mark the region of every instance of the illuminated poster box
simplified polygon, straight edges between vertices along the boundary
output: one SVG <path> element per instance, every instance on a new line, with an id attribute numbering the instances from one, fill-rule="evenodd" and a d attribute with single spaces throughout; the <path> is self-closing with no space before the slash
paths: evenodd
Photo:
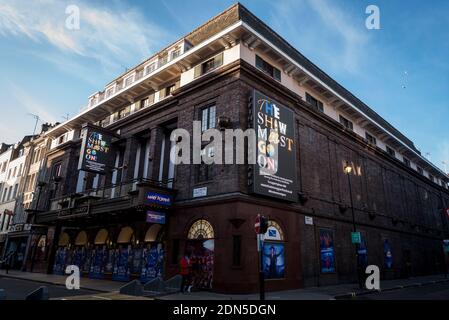
<path id="1" fill-rule="evenodd" d="M 82 133 L 83 137 L 80 154 L 80 158 L 78 166 L 78 170 L 81 170 L 99 174 L 105 174 L 107 171 L 112 169 L 114 161 L 115 155 L 112 149 L 112 140 L 115 136 L 114 134 L 100 127 L 88 125 L 82 128 Z"/>
<path id="2" fill-rule="evenodd" d="M 252 190 L 255 193 L 288 201 L 297 202 L 297 192 L 296 159 L 297 145 L 295 133 L 295 117 L 293 111 L 259 92 L 254 89 L 252 100 L 252 113 L 253 125 L 256 135 L 256 163 L 253 167 Z"/>

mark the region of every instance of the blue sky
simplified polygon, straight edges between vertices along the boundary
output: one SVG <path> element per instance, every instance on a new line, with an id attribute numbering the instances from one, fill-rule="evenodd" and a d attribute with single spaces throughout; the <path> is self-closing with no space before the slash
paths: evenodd
<path id="1" fill-rule="evenodd" d="M 115 77 L 168 44 L 176 40 L 234 3 L 233 1 L 206 0 L 97 1 L 23 0 L 0 0 L 0 107 L 2 111 L 0 119 L 0 142 L 14 142 L 33 131 L 35 121 L 28 113 L 38 114 L 45 122 L 63 121 L 67 114 L 73 117 L 87 102 L 87 97 L 102 88 Z M 324 0 L 242 0 L 243 4 L 322 69 L 366 103 L 412 140 L 418 148 L 438 166 L 444 168 L 442 161 L 449 163 L 449 36 L 449 1 L 413 1 L 388 0 L 384 1 Z M 380 8 L 381 30 L 369 30 L 365 28 L 366 8 L 371 3 Z M 66 6 L 75 3 L 80 9 L 80 30 L 65 29 Z"/>

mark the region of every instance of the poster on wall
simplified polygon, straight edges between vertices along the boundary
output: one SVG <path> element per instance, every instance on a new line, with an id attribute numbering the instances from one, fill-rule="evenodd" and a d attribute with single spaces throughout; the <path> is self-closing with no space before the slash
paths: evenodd
<path id="1" fill-rule="evenodd" d="M 107 257 L 105 267 L 105 273 L 110 274 L 112 274 L 116 257 L 116 250 L 112 248 L 108 249 Z"/>
<path id="2" fill-rule="evenodd" d="M 319 229 L 320 247 L 320 255 L 321 269 L 321 273 L 332 273 L 336 272 L 335 257 L 334 246 L 333 235 L 333 231 L 328 229 Z"/>
<path id="3" fill-rule="evenodd" d="M 285 258 L 284 243 L 265 242 L 263 246 L 263 270 L 265 279 L 279 279 L 284 278 L 285 274 Z"/>
<path id="4" fill-rule="evenodd" d="M 124 246 L 121 248 L 116 250 L 116 257 L 113 270 L 112 279 L 112 280 L 121 281 L 129 281 L 130 277 L 130 271 L 129 264 L 131 250 L 130 246 Z"/>
<path id="5" fill-rule="evenodd" d="M 384 264 L 387 269 L 391 269 L 393 265 L 393 258 L 391 246 L 388 239 L 385 239 L 384 242 Z"/>
<path id="6" fill-rule="evenodd" d="M 164 252 L 163 248 L 162 243 L 151 243 L 147 248 L 143 249 L 142 258 L 142 265 L 140 279 L 143 284 L 157 277 L 162 277 L 164 257 Z"/>
<path id="7" fill-rule="evenodd" d="M 131 257 L 132 257 L 130 269 L 130 273 L 133 274 L 140 274 L 141 270 L 142 256 L 143 249 L 141 248 L 134 248 L 133 250 L 132 248 L 132 253 Z"/>
<path id="8" fill-rule="evenodd" d="M 192 253 L 190 258 L 192 266 L 192 279 L 191 279 L 193 288 L 207 290 L 212 289 L 213 278 L 214 260 L 214 242 L 213 238 L 208 240 L 193 240 L 188 242 L 186 250 L 190 251 Z"/>
<path id="9" fill-rule="evenodd" d="M 86 252 L 84 247 L 76 247 L 74 251 L 74 256 L 72 264 L 78 266 L 81 271 L 82 269 L 84 264 Z"/>
<path id="10" fill-rule="evenodd" d="M 56 274 L 62 275 L 65 271 L 66 259 L 67 248 L 63 247 L 59 247 L 56 252 L 55 255 L 55 261 L 53 267 L 53 273 Z"/>
<path id="11" fill-rule="evenodd" d="M 90 272 L 90 266 L 91 262 L 93 259 L 94 250 L 90 249 L 86 249 L 85 258 L 83 266 L 83 272 L 88 273 Z"/>
<path id="12" fill-rule="evenodd" d="M 90 268 L 89 277 L 92 278 L 100 279 L 104 278 L 104 268 L 106 257 L 107 252 L 105 247 L 98 247 L 93 250 L 92 257 L 93 257 Z"/>
<path id="13" fill-rule="evenodd" d="M 362 233 L 361 236 L 361 240 L 360 244 L 357 245 L 357 250 L 358 266 L 364 267 L 368 266 L 368 258 L 366 242 L 365 238 Z"/>
<path id="14" fill-rule="evenodd" d="M 78 166 L 78 170 L 82 170 L 99 174 L 105 174 L 108 168 L 112 166 L 114 161 L 115 155 L 112 151 L 111 146 L 114 135 L 106 130 L 102 128 L 91 125 L 88 125 L 82 128 L 82 133 L 83 137 Z"/>
<path id="15" fill-rule="evenodd" d="M 256 136 L 256 163 L 253 167 L 253 171 L 252 188 L 254 193 L 285 200 L 293 202 L 297 202 L 296 150 L 297 146 L 295 139 L 295 119 L 294 112 L 282 105 L 259 92 L 254 89 L 253 94 L 252 112 L 253 124 Z"/>

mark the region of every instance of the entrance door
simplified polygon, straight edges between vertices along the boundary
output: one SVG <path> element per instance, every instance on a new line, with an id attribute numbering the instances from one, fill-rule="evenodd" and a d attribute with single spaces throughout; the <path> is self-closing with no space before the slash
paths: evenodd
<path id="1" fill-rule="evenodd" d="M 191 282 L 193 289 L 202 290 L 208 290 L 212 289 L 213 281 L 214 257 L 214 232 L 211 224 L 207 220 L 201 219 L 193 223 L 189 231 L 188 238 L 186 245 L 186 251 L 190 256 L 191 263 L 192 267 Z"/>

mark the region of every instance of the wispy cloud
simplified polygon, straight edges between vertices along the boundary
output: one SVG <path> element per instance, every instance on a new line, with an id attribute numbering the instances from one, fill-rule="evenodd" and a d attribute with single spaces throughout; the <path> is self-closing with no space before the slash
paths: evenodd
<path id="1" fill-rule="evenodd" d="M 51 122 L 53 123 L 59 121 L 50 111 L 52 108 L 47 102 L 39 101 L 39 99 L 35 97 L 30 95 L 28 91 L 14 83 L 10 82 L 8 86 L 12 104 L 15 106 L 15 112 L 19 112 L 18 110 L 22 109 L 25 112 L 36 115 L 44 122 Z"/>
<path id="2" fill-rule="evenodd" d="M 318 56 L 330 67 L 338 71 L 344 69 L 345 72 L 358 73 L 361 59 L 364 52 L 364 48 L 367 44 L 369 39 L 363 23 L 358 23 L 363 19 L 356 19 L 344 10 L 334 1 L 318 0 L 288 0 L 273 5 L 272 23 L 279 32 L 286 35 L 292 43 L 301 49 Z M 364 12 L 361 12 L 361 17 L 363 17 Z"/>
<path id="3" fill-rule="evenodd" d="M 105 7 L 96 6 L 86 1 L 74 1 L 70 2 L 51 0 L 29 1 L 19 0 L 0 2 L 0 36 L 25 36 L 37 43 L 48 43 L 63 52 L 78 56 L 97 60 L 105 68 L 122 66 L 128 63 L 135 63 L 148 56 L 156 49 L 166 42 L 169 33 L 147 19 L 137 10 L 112 1 L 112 5 L 121 7 L 113 11 Z M 66 20 L 68 16 L 65 12 L 67 6 L 74 3 L 80 8 L 80 30 L 71 30 L 66 27 Z"/>

